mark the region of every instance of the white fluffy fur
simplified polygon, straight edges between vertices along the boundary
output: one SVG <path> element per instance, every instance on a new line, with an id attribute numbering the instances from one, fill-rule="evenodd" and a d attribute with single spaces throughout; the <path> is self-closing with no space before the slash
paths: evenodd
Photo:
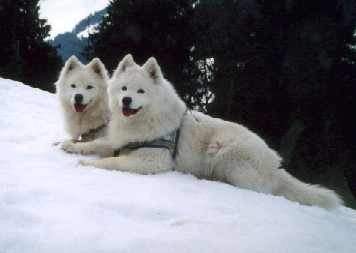
<path id="1" fill-rule="evenodd" d="M 67 60 L 60 74 L 59 79 L 56 83 L 56 89 L 60 102 L 64 117 L 65 128 L 73 140 L 78 140 L 82 134 L 108 123 L 110 115 L 108 104 L 107 89 L 108 75 L 104 65 L 98 58 L 94 58 L 91 62 L 84 66 L 74 55 Z M 88 104 L 86 108 L 83 112 L 76 112 L 74 108 L 74 98 L 75 94 L 82 94 L 84 98 L 84 102 Z M 87 89 L 88 85 L 92 85 L 93 89 Z M 75 88 L 70 87 L 74 84 Z"/>
<path id="2" fill-rule="evenodd" d="M 185 114 L 186 106 L 176 93 L 173 87 L 163 76 L 159 66 L 154 58 L 150 58 L 141 68 L 134 62 L 131 55 L 127 55 L 120 63 L 109 85 L 109 98 L 112 117 L 108 138 L 86 143 L 69 144 L 64 147 L 66 151 L 86 154 L 101 153 L 111 154 L 114 149 L 122 147 L 131 141 L 148 141 L 163 136 L 177 128 L 181 125 L 181 133 L 179 141 L 177 158 L 173 160 L 167 149 L 142 148 L 128 153 L 121 154 L 117 157 L 112 157 L 95 160 L 82 161 L 80 164 L 108 169 L 126 171 L 144 174 L 153 173 L 175 169 L 182 172 L 191 173 L 198 177 L 222 181 L 240 187 L 260 192 L 284 196 L 288 199 L 308 205 L 316 205 L 327 208 L 333 208 L 343 203 L 333 191 L 304 183 L 293 177 L 280 167 L 281 159 L 277 153 L 268 147 L 262 139 L 242 125 L 211 117 L 202 113 L 189 111 Z M 126 96 L 130 96 L 133 100 L 132 104 L 133 108 L 142 108 L 137 114 L 127 117 L 122 115 L 122 98 Z M 137 89 L 145 89 L 145 94 L 138 94 Z M 122 86 L 127 86 L 127 90 L 123 91 Z"/>

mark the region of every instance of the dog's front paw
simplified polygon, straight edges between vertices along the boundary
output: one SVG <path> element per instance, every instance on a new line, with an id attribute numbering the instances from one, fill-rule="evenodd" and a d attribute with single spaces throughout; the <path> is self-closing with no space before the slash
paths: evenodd
<path id="1" fill-rule="evenodd" d="M 61 149 L 68 153 L 79 153 L 75 143 L 73 141 L 69 140 L 65 141 L 61 144 Z"/>
<path id="2" fill-rule="evenodd" d="M 79 165 L 84 166 L 93 166 L 92 162 L 89 160 L 79 160 Z"/>

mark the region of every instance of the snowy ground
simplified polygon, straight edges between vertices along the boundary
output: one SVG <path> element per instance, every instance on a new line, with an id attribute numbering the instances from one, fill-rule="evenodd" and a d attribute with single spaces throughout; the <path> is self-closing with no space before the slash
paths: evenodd
<path id="1" fill-rule="evenodd" d="M 197 179 L 192 176 L 175 173 L 168 173 L 160 175 L 144 176 L 77 166 L 78 155 L 65 154 L 58 147 L 52 146 L 53 142 L 63 139 L 64 134 L 56 99 L 54 95 L 8 80 L 0 79 L 0 249 L 1 253 L 19 252 L 24 253 L 51 252 L 66 253 L 99 252 L 181 252 L 298 253 L 349 253 L 356 252 L 356 212 L 346 208 L 328 211 L 315 207 L 302 206 L 279 197 L 269 196 L 235 188 L 226 184 Z"/>

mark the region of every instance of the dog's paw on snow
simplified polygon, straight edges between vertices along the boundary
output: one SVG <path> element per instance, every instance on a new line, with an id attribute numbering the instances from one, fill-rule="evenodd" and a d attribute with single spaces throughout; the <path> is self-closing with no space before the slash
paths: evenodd
<path id="1" fill-rule="evenodd" d="M 92 162 L 89 160 L 79 160 L 78 165 L 85 166 L 92 166 Z"/>
<path id="2" fill-rule="evenodd" d="M 68 153 L 81 153 L 79 152 L 78 151 L 76 145 L 73 141 L 69 140 L 65 141 L 60 145 L 62 146 L 60 146 L 62 150 L 66 151 Z"/>
<path id="3" fill-rule="evenodd" d="M 61 148 L 63 150 L 68 153 L 72 153 L 86 155 L 92 154 L 90 153 L 92 152 L 88 151 L 82 147 L 80 142 L 76 143 L 72 141 L 66 141 L 62 143 Z"/>

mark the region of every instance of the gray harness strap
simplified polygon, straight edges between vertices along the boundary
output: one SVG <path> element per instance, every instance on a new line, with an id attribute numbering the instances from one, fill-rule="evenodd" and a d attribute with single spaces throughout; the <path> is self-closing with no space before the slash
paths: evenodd
<path id="1" fill-rule="evenodd" d="M 145 142 L 131 142 L 129 143 L 125 146 L 119 149 L 115 150 L 114 155 L 115 156 L 119 156 L 121 152 L 126 151 L 132 151 L 141 148 L 164 148 L 170 151 L 171 154 L 173 158 L 175 158 L 177 150 L 177 144 L 179 137 L 180 130 L 178 129 L 175 130 L 169 134 L 160 138 L 151 141 Z"/>
<path id="2" fill-rule="evenodd" d="M 128 152 L 141 148 L 164 148 L 169 150 L 174 160 L 175 158 L 178 150 L 177 150 L 180 133 L 180 129 L 183 123 L 183 119 L 187 112 L 187 109 L 184 113 L 179 127 L 172 132 L 167 135 L 151 141 L 143 142 L 131 142 L 129 143 L 125 146 L 121 148 L 114 151 L 114 156 L 119 156 L 121 151 L 130 151 Z"/>

